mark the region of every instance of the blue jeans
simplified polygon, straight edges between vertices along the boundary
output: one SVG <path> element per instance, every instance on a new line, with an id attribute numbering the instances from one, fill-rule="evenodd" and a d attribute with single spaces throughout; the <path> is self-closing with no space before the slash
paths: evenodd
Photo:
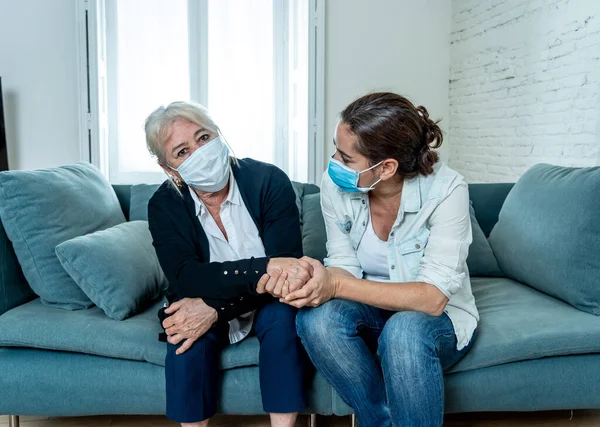
<path id="1" fill-rule="evenodd" d="M 456 363 L 465 355 L 473 341 L 464 349 L 457 351 L 457 341 L 451 320 L 445 313 L 438 318 L 421 312 L 392 312 L 355 302 L 339 299 L 334 299 L 316 308 L 303 309 L 297 316 L 297 331 L 314 364 L 346 403 L 354 409 L 361 427 L 399 426 L 406 427 L 419 427 L 442 426 L 444 410 L 444 390 L 443 371 Z"/>

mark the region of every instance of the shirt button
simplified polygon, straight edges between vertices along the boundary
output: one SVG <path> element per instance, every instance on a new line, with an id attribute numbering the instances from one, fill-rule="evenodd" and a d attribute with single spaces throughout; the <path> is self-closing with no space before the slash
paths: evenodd
<path id="1" fill-rule="evenodd" d="M 224 311 L 225 309 L 225 307 L 221 307 L 221 310 Z"/>
<path id="2" fill-rule="evenodd" d="M 395 265 L 391 265 L 391 269 L 394 270 L 395 269 Z"/>
<path id="3" fill-rule="evenodd" d="M 366 221 L 363 221 L 362 225 L 365 226 L 366 226 Z"/>
<path id="4" fill-rule="evenodd" d="M 239 274 L 239 270 L 235 270 L 234 273 L 236 275 L 238 275 Z"/>
<path id="5" fill-rule="evenodd" d="M 244 271 L 243 274 L 246 275 L 247 273 L 247 271 Z"/>
<path id="6" fill-rule="evenodd" d="M 228 274 L 228 271 L 224 271 L 223 274 L 226 275 Z"/>
<path id="7" fill-rule="evenodd" d="M 242 297 L 244 296 L 240 297 L 240 301 L 243 301 L 244 298 Z"/>
<path id="8" fill-rule="evenodd" d="M 234 306 L 234 303 L 230 303 L 230 306 Z"/>
<path id="9" fill-rule="evenodd" d="M 363 198 L 362 203 L 364 206 L 366 203 L 366 202 Z"/>
<path id="10" fill-rule="evenodd" d="M 415 246 L 416 249 L 420 249 L 421 247 L 421 245 L 417 243 Z"/>

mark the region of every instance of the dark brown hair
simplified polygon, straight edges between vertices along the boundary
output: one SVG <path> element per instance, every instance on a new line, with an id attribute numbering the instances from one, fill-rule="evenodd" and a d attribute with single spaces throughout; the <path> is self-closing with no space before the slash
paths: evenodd
<path id="1" fill-rule="evenodd" d="M 352 132 L 357 138 L 356 150 L 368 159 L 371 165 L 376 164 L 386 159 L 391 158 L 398 161 L 398 174 L 405 178 L 413 178 L 419 174 L 428 175 L 432 173 L 434 164 L 439 160 L 439 155 L 431 148 L 439 148 L 443 141 L 442 132 L 436 121 L 431 120 L 425 107 L 421 106 L 416 107 L 406 98 L 397 94 L 387 92 L 368 94 L 354 101 L 341 112 L 341 122 L 347 124 Z"/>

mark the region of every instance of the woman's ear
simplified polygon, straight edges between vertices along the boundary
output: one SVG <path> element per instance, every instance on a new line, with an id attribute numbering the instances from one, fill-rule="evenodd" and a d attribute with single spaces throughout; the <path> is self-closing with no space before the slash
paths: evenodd
<path id="1" fill-rule="evenodd" d="M 382 171 L 380 175 L 380 180 L 384 181 L 393 177 L 396 173 L 398 169 L 398 164 L 397 160 L 393 159 L 385 159 L 381 165 Z"/>

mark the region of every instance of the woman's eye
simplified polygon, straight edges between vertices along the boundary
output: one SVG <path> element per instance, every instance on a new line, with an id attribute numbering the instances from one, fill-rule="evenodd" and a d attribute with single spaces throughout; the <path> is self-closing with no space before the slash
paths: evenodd
<path id="1" fill-rule="evenodd" d="M 200 140 L 203 141 L 207 141 L 209 139 L 209 135 L 207 134 L 203 134 L 202 136 L 201 134 Z"/>
<path id="2" fill-rule="evenodd" d="M 178 158 L 186 154 L 188 150 L 189 149 L 185 148 L 181 150 L 180 150 L 177 155 Z"/>

